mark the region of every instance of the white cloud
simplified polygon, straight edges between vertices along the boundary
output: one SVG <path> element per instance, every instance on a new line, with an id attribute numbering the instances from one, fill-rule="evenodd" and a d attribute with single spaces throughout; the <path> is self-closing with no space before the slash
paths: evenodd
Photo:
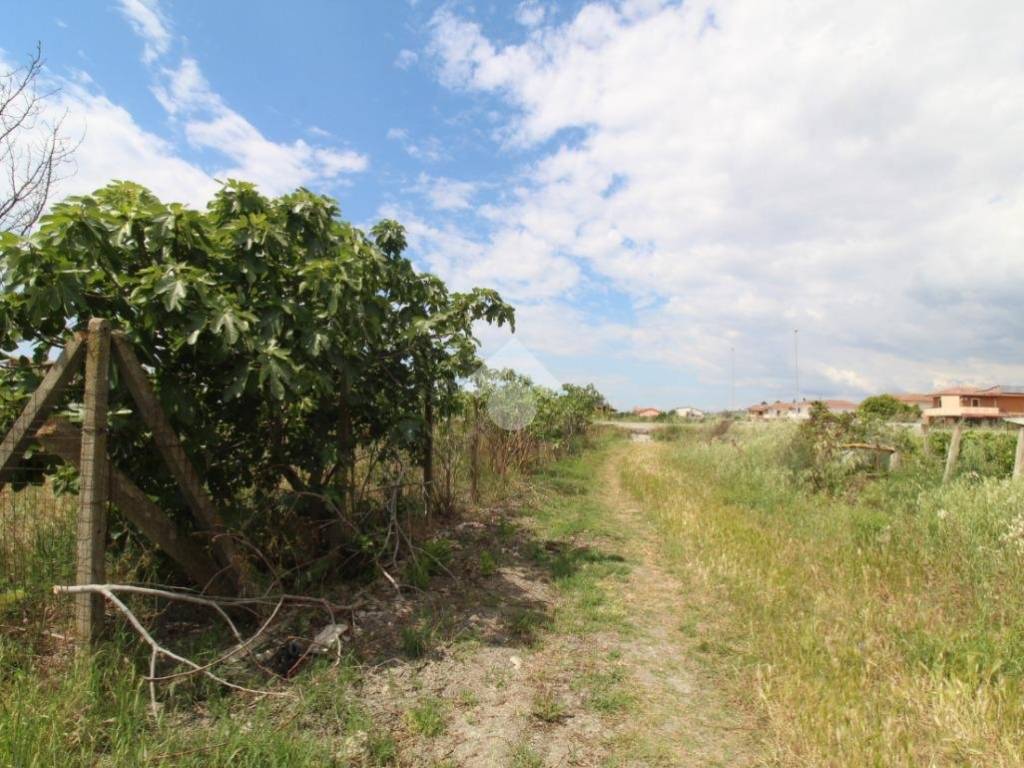
<path id="1" fill-rule="evenodd" d="M 517 8 L 515 16 L 517 22 L 525 27 L 532 28 L 537 26 L 543 22 L 546 13 L 546 9 L 541 3 L 536 0 L 524 0 Z"/>
<path id="2" fill-rule="evenodd" d="M 841 386 L 863 393 L 870 393 L 878 390 L 873 381 L 859 374 L 855 371 L 844 369 L 839 369 L 832 366 L 822 366 L 820 371 L 828 380 L 832 381 Z"/>
<path id="3" fill-rule="evenodd" d="M 158 0 L 119 0 L 121 12 L 129 21 L 137 35 L 143 39 L 144 43 L 143 62 L 150 63 L 167 52 L 171 42 L 171 34 L 159 6 Z"/>
<path id="4" fill-rule="evenodd" d="M 403 70 L 409 69 L 411 67 L 418 61 L 418 54 L 412 50 L 406 49 L 400 50 L 395 59 L 395 66 Z"/>
<path id="5" fill-rule="evenodd" d="M 583 289 L 587 274 L 631 298 L 634 355 L 679 364 L 710 382 L 727 377 L 730 345 L 737 348 L 738 376 L 769 394 L 790 387 L 792 328 L 800 327 L 808 390 L 917 389 L 962 370 L 986 380 L 1024 380 L 1024 322 L 1013 287 L 1024 283 L 1024 183 L 1019 158 L 1024 126 L 1024 61 L 1019 54 L 1024 22 L 1017 0 L 989 0 L 976 5 L 821 2 L 812 4 L 752 3 L 588 4 L 568 24 L 536 26 L 522 44 L 502 46 L 488 38 L 480 26 L 443 9 L 434 16 L 431 47 L 441 81 L 452 88 L 498 95 L 514 112 L 504 131 L 508 141 L 541 152 L 522 189 L 486 211 L 491 235 L 474 241 L 479 255 L 468 267 L 490 275 L 517 274 L 516 291 L 530 297 L 533 278 L 539 295 Z"/>
<path id="6" fill-rule="evenodd" d="M 273 195 L 284 193 L 300 186 L 344 181 L 344 175 L 366 170 L 369 162 L 366 156 L 353 150 L 311 145 L 300 138 L 290 143 L 270 140 L 246 118 L 228 106 L 222 97 L 212 89 L 195 58 L 184 57 L 177 68 L 162 67 L 152 88 L 154 95 L 169 115 L 179 121 L 188 142 L 195 148 L 213 151 L 227 158 L 228 163 L 212 171 L 219 178 L 240 178 L 257 183 L 265 193 Z M 150 63 L 167 52 L 172 41 L 169 25 L 160 9 L 158 0 L 120 0 L 122 13 L 128 18 L 134 30 L 145 42 L 144 62 Z M 313 127 L 308 130 L 313 135 L 323 138 L 330 134 L 320 128 Z"/>
<path id="7" fill-rule="evenodd" d="M 389 140 L 399 142 L 403 149 L 410 157 L 425 162 L 438 162 L 446 157 L 442 144 L 436 137 L 430 136 L 423 140 L 414 140 L 405 128 L 390 128 L 386 135 Z"/>
<path id="8" fill-rule="evenodd" d="M 483 244 L 452 227 L 430 224 L 410 211 L 399 207 L 385 206 L 380 210 L 380 217 L 397 219 L 406 227 L 410 246 L 430 271 L 444 277 L 454 290 L 463 290 L 482 285 L 498 288 L 505 297 L 515 300 L 538 301 L 563 295 L 579 282 L 579 268 L 571 259 L 550 257 L 545 251 L 545 244 L 524 231 L 507 231 L 500 242 Z"/>
<path id="9" fill-rule="evenodd" d="M 90 193 L 116 179 L 130 179 L 146 186 L 163 199 L 183 202 L 201 208 L 218 187 L 217 183 L 199 167 L 182 159 L 170 142 L 142 128 L 128 111 L 98 91 L 86 72 L 74 71 L 72 80 L 50 78 L 42 85 L 56 93 L 43 104 L 44 111 L 35 129 L 43 132 L 47 125 L 63 118 L 63 133 L 71 141 L 80 142 L 74 154 L 72 172 L 59 180 L 50 198 L 52 202 L 70 195 Z M 11 66 L 0 55 L 0 72 Z"/>
<path id="10" fill-rule="evenodd" d="M 422 172 L 417 180 L 416 189 L 427 197 L 432 207 L 437 210 L 462 210 L 470 208 L 472 198 L 478 190 L 480 185 L 473 182 L 461 181 L 444 177 L 432 177 Z"/>
<path id="11" fill-rule="evenodd" d="M 214 150 L 228 159 L 230 164 L 216 170 L 214 175 L 220 178 L 233 177 L 254 181 L 268 194 L 281 194 L 299 186 L 336 181 L 344 175 L 362 171 L 368 167 L 368 157 L 352 150 L 314 146 L 301 139 L 289 143 L 271 141 L 242 115 L 228 107 L 220 95 L 212 90 L 194 59 L 185 58 L 177 69 L 162 69 L 160 81 L 153 88 L 154 95 L 170 115 L 180 120 L 188 143 L 197 148 Z"/>

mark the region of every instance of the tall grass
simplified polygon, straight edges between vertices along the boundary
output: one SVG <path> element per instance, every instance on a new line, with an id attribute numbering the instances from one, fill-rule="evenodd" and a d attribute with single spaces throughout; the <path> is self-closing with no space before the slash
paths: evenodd
<path id="1" fill-rule="evenodd" d="M 932 463 L 923 459 L 838 497 L 812 493 L 785 464 L 792 428 L 745 430 L 738 446 L 687 441 L 633 451 L 621 469 L 622 480 L 662 532 L 665 551 L 680 573 L 693 581 L 697 622 L 703 629 L 711 663 L 733 674 L 763 716 L 778 765 L 965 765 L 1024 766 L 1024 483 L 969 475 L 942 487 Z"/>

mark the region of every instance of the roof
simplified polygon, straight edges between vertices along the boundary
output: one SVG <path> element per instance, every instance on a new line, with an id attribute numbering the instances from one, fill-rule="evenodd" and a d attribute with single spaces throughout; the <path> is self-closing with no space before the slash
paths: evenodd
<path id="1" fill-rule="evenodd" d="M 986 390 L 986 394 L 1010 396 L 1024 396 L 1024 385 L 997 385 Z"/>
<path id="2" fill-rule="evenodd" d="M 932 394 L 920 393 L 901 393 L 897 394 L 891 394 L 890 396 L 903 403 L 914 404 L 925 402 L 931 403 L 933 396 Z"/>
<path id="3" fill-rule="evenodd" d="M 957 395 L 961 396 L 966 395 L 978 395 L 986 390 L 982 388 L 969 386 L 956 386 L 937 391 L 933 393 L 933 396 L 941 396 L 945 395 L 950 396 Z"/>
<path id="4" fill-rule="evenodd" d="M 932 394 L 935 396 L 950 395 L 969 396 L 1019 396 L 1024 397 L 1024 385 L 996 385 L 988 387 L 958 386 L 938 391 Z"/>

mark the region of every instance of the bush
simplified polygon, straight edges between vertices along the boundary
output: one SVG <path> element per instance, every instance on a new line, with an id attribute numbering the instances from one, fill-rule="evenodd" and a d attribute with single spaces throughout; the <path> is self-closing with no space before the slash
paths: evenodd
<path id="1" fill-rule="evenodd" d="M 9 352 L 29 350 L 37 364 L 91 317 L 104 317 L 125 334 L 152 375 L 160 402 L 234 531 L 244 522 L 258 549 L 281 555 L 288 566 L 333 549 L 368 517 L 352 511 L 356 452 L 372 450 L 385 457 L 421 455 L 428 442 L 428 424 L 455 412 L 459 403 L 459 380 L 479 367 L 473 323 L 512 324 L 514 311 L 492 290 L 451 291 L 435 276 L 419 273 L 403 254 L 407 239 L 398 222 L 382 221 L 367 235 L 341 219 L 336 202 L 303 189 L 275 199 L 264 198 L 252 184 L 229 180 L 202 212 L 162 202 L 139 185 L 123 182 L 57 204 L 27 238 L 0 232 L 0 347 Z M 114 380 L 110 402 L 112 459 L 165 510 L 182 511 L 181 496 L 150 444 L 123 385 Z M 0 422 L 10 423 L 40 381 L 37 366 L 3 367 Z M 287 535 L 301 552 L 283 553 L 281 542 Z M 74 395 L 69 391 L 58 407 L 67 411 Z M 40 474 L 52 467 L 39 461 Z"/>
<path id="2" fill-rule="evenodd" d="M 879 419 L 885 421 L 895 421 L 914 422 L 921 418 L 920 408 L 916 405 L 909 405 L 898 400 L 891 395 L 884 394 L 870 397 L 861 402 L 858 408 L 858 413 L 868 417 Z"/>

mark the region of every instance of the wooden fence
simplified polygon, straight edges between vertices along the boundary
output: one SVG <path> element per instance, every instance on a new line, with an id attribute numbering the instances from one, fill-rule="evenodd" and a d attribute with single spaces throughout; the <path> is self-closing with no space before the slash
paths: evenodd
<path id="1" fill-rule="evenodd" d="M 250 573 L 235 541 L 228 535 L 220 516 L 161 406 L 146 374 L 128 340 L 103 319 L 91 319 L 87 331 L 77 332 L 68 342 L 0 443 L 0 486 L 11 482 L 27 449 L 34 443 L 78 469 L 79 485 L 76 533 L 76 583 L 80 585 L 104 583 L 108 504 L 112 503 L 129 522 L 162 549 L 200 590 L 216 594 L 238 594 L 250 591 Z M 152 434 L 154 443 L 193 516 L 198 539 L 153 502 L 131 479 L 111 464 L 108 449 L 108 401 L 111 368 L 114 364 L 134 402 L 137 413 Z M 75 633 L 82 642 L 91 642 L 101 628 L 103 612 L 102 598 L 93 594 L 75 595 Z M 81 429 L 65 418 L 51 416 L 67 388 L 79 373 L 85 379 Z"/>

